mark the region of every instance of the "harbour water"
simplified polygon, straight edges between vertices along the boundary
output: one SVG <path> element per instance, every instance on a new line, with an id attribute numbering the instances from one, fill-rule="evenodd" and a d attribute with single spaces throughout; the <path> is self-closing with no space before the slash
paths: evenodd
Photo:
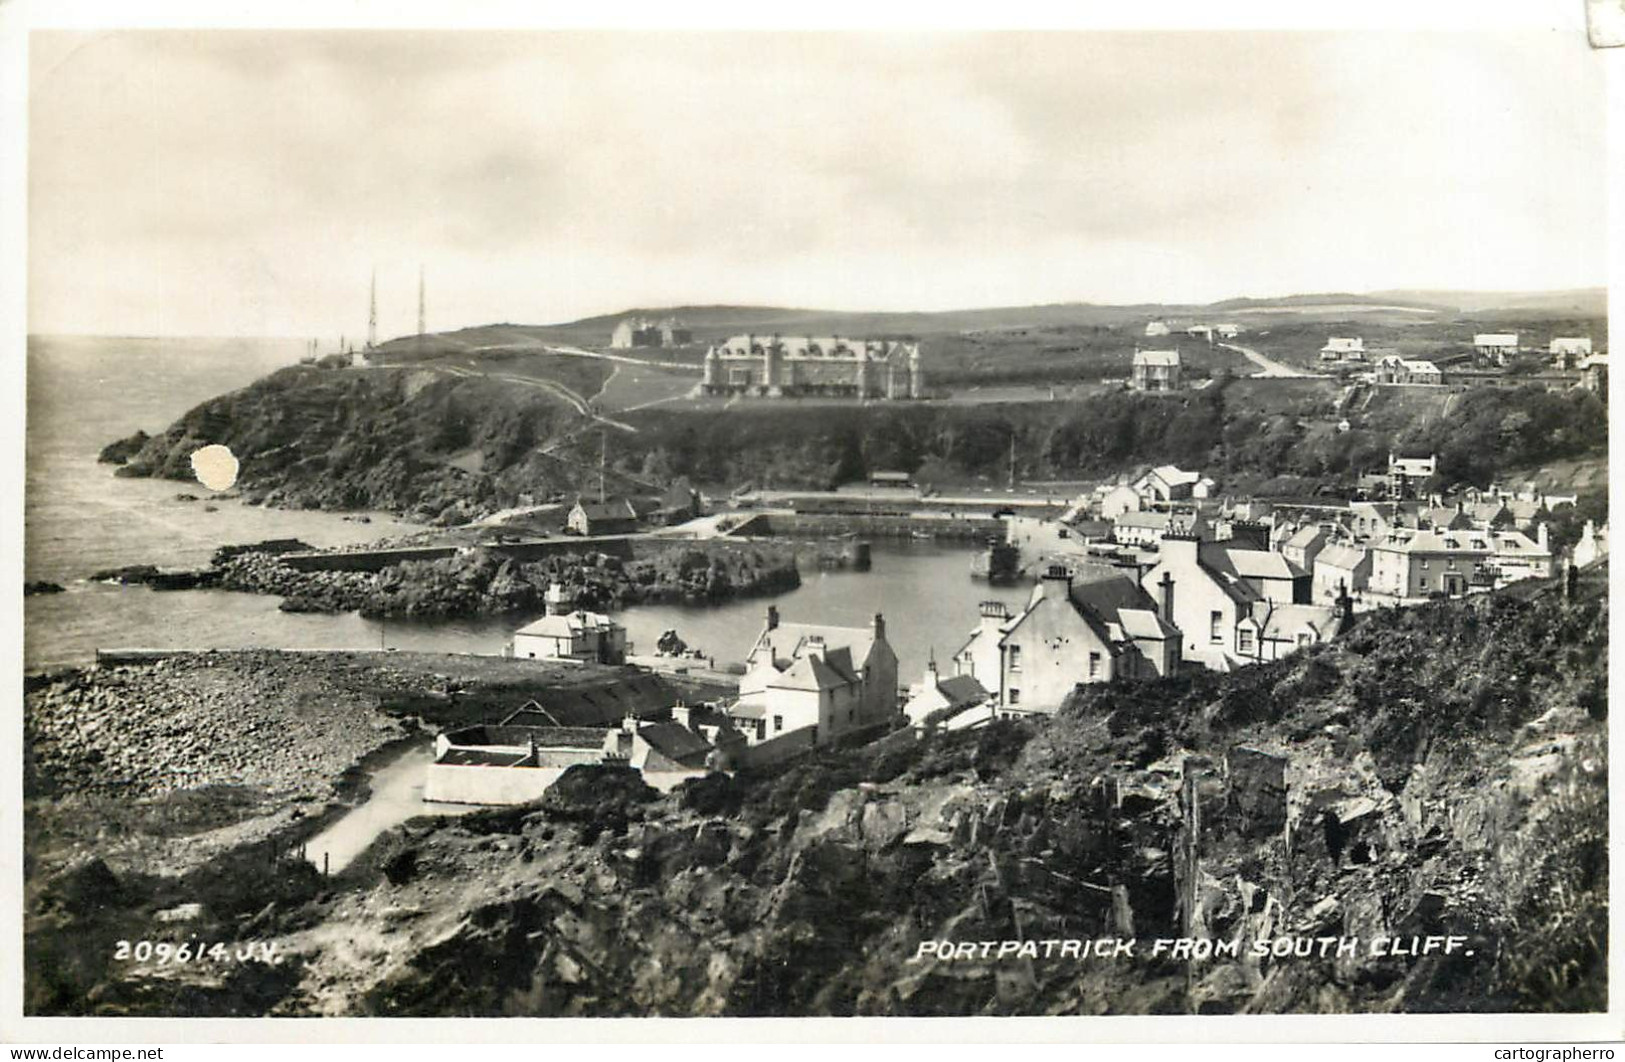
<path id="1" fill-rule="evenodd" d="M 95 570 L 127 564 L 202 565 L 219 545 L 293 536 L 319 546 L 361 542 L 402 533 L 410 526 L 376 514 L 364 525 L 331 513 L 263 509 L 225 500 L 206 513 L 207 490 L 196 484 L 120 478 L 95 458 L 102 445 L 139 429 L 157 433 L 195 404 L 298 360 L 301 340 L 35 338 L 29 342 L 25 579 L 60 582 L 67 592 L 28 597 L 25 604 L 25 668 L 36 670 L 89 663 L 98 647 L 405 649 L 499 654 L 512 630 L 530 617 L 378 622 L 352 615 L 284 614 L 273 597 L 222 591 L 154 591 L 142 586 L 116 587 L 85 580 Z M 1024 601 L 1029 587 L 993 587 L 970 579 L 970 550 L 931 541 L 876 542 L 871 572 L 804 570 L 802 587 L 774 598 L 743 599 L 714 607 L 644 606 L 620 614 L 637 649 L 648 652 L 667 628 L 721 664 L 741 659 L 760 630 L 767 604 L 775 603 L 786 621 L 865 626 L 883 612 L 905 682 L 918 677 L 931 653 L 944 662 L 975 625 L 980 600 Z M 200 495 L 201 501 L 179 501 L 180 492 Z"/>

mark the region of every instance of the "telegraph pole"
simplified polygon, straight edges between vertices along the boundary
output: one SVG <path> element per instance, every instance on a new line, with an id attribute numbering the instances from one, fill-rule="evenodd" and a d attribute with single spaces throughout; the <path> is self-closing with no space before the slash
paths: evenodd
<path id="1" fill-rule="evenodd" d="M 377 328 L 376 272 L 375 266 L 371 276 L 369 306 L 368 328 L 366 350 L 371 351 L 376 346 Z"/>

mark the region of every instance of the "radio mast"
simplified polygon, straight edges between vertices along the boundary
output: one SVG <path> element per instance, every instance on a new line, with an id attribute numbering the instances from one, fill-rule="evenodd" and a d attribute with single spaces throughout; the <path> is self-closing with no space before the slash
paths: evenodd
<path id="1" fill-rule="evenodd" d="M 366 349 L 370 351 L 376 346 L 377 324 L 376 275 L 376 269 L 374 266 L 371 277 L 369 304 L 368 331 L 367 336 Z"/>

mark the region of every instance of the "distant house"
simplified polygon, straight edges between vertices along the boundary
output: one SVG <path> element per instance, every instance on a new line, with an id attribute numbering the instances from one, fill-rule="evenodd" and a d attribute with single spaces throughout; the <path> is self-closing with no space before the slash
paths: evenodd
<path id="1" fill-rule="evenodd" d="M 761 742 L 805 729 L 812 744 L 822 744 L 845 733 L 891 721 L 899 714 L 897 656 L 887 640 L 884 618 L 877 613 L 870 627 L 859 628 L 781 623 L 777 609 L 769 605 L 766 625 L 748 654 L 737 702 L 725 710 L 747 737 Z"/>
<path id="2" fill-rule="evenodd" d="M 1076 686 L 1127 678 L 1154 677 L 1174 673 L 1178 665 L 1180 634 L 1159 615 L 1154 600 L 1120 569 L 1081 565 L 1078 572 L 1056 565 L 1047 570 L 1027 607 L 1001 627 L 999 688 L 995 691 L 1000 712 L 1014 714 L 1053 713 Z"/>
<path id="3" fill-rule="evenodd" d="M 1211 343 L 1213 339 L 1214 330 L 1212 326 L 1204 324 L 1193 324 L 1185 329 L 1186 334 L 1192 337 L 1207 339 Z"/>
<path id="4" fill-rule="evenodd" d="M 1237 337 L 1242 331 L 1241 327 L 1233 323 L 1222 323 L 1214 327 L 1215 333 L 1222 338 L 1229 339 Z"/>
<path id="5" fill-rule="evenodd" d="M 1320 360 L 1325 361 L 1364 361 L 1366 354 L 1362 337 L 1329 337 L 1320 352 Z"/>
<path id="6" fill-rule="evenodd" d="M 1107 521 L 1115 521 L 1117 517 L 1127 512 L 1140 510 L 1145 502 L 1142 495 L 1130 484 L 1117 484 L 1100 492 L 1097 504 L 1097 511 L 1100 518 Z"/>
<path id="7" fill-rule="evenodd" d="M 1135 390 L 1150 392 L 1168 392 L 1178 390 L 1181 382 L 1181 362 L 1178 350 L 1138 350 L 1134 353 L 1131 371 L 1130 387 Z"/>
<path id="8" fill-rule="evenodd" d="M 1330 640 L 1342 629 L 1343 607 L 1310 604 L 1308 576 L 1276 554 L 1255 550 L 1227 549 L 1223 543 L 1201 543 L 1185 536 L 1165 539 L 1158 563 L 1143 575 L 1140 583 L 1150 592 L 1163 594 L 1165 616 L 1173 616 L 1172 625 L 1182 633 L 1182 658 L 1216 670 L 1228 670 L 1244 664 L 1281 658 L 1309 644 Z"/>
<path id="9" fill-rule="evenodd" d="M 638 317 L 621 319 L 611 332 L 610 345 L 612 349 L 628 349 L 637 347 L 667 348 L 692 343 L 692 331 L 673 318 L 656 321 L 648 318 Z"/>
<path id="10" fill-rule="evenodd" d="M 1169 512 L 1129 511 L 1121 514 L 1113 521 L 1112 540 L 1120 545 L 1148 548 L 1156 546 L 1166 535 L 1175 534 L 1206 536 L 1211 534 L 1211 528 L 1205 517 L 1196 512 Z"/>
<path id="11" fill-rule="evenodd" d="M 905 471 L 891 471 L 883 470 L 871 472 L 868 478 L 870 486 L 896 488 L 912 488 L 914 484 L 911 474 Z"/>
<path id="12" fill-rule="evenodd" d="M 592 502 L 579 498 L 566 517 L 566 533 L 584 536 L 598 536 L 630 533 L 637 530 L 639 523 L 639 514 L 631 502 L 625 499 L 613 499 L 600 502 Z"/>
<path id="13" fill-rule="evenodd" d="M 1552 572 L 1552 559 L 1544 523 L 1533 541 L 1519 531 L 1442 531 L 1399 529 L 1371 545 L 1372 565 L 1369 588 L 1374 592 L 1404 600 L 1459 596 L 1474 588 L 1487 588 L 1529 577 L 1548 577 Z"/>
<path id="14" fill-rule="evenodd" d="M 1577 566 L 1583 568 L 1606 556 L 1608 551 L 1609 525 L 1605 522 L 1599 530 L 1593 520 L 1587 520 L 1581 535 L 1573 550 L 1571 560 Z"/>
<path id="15" fill-rule="evenodd" d="M 1388 465 L 1389 496 L 1398 500 L 1415 494 L 1429 478 L 1437 472 L 1437 454 L 1431 454 L 1426 457 L 1397 455 L 1390 451 Z"/>
<path id="16" fill-rule="evenodd" d="M 1134 481 L 1132 485 L 1147 504 L 1159 504 L 1192 499 L 1199 485 L 1212 486 L 1212 480 L 1204 480 L 1200 473 L 1184 471 L 1173 465 L 1165 465 L 1153 468 Z M 1202 495 L 1207 496 L 1205 488 Z"/>
<path id="17" fill-rule="evenodd" d="M 1581 372 L 1581 386 L 1597 394 L 1606 400 L 1608 392 L 1608 353 L 1600 353 L 1584 359 L 1579 364 Z"/>
<path id="18" fill-rule="evenodd" d="M 1306 571 L 1313 571 L 1314 563 L 1317 556 L 1331 541 L 1331 531 L 1327 526 L 1316 524 L 1307 524 L 1288 535 L 1280 545 L 1280 552 L 1287 561 Z"/>
<path id="19" fill-rule="evenodd" d="M 1146 324 L 1144 330 L 1144 335 L 1148 337 L 1160 337 L 1170 335 L 1170 329 L 1166 322 L 1160 321 L 1151 321 Z"/>
<path id="20" fill-rule="evenodd" d="M 670 525 L 683 523 L 700 515 L 701 509 L 699 494 L 686 477 L 680 477 L 666 491 L 660 501 L 656 514 L 662 523 Z"/>
<path id="21" fill-rule="evenodd" d="M 1484 333 L 1474 335 L 1474 352 L 1480 357 L 1498 364 L 1504 364 L 1507 358 L 1518 353 L 1519 347 L 1519 337 L 1517 333 Z"/>
<path id="22" fill-rule="evenodd" d="M 1385 355 L 1376 361 L 1372 374 L 1373 383 L 1389 385 L 1440 385 L 1443 381 L 1443 372 L 1432 361 L 1404 359 L 1398 355 Z"/>
<path id="23" fill-rule="evenodd" d="M 1313 568 L 1312 597 L 1315 602 L 1324 604 L 1335 603 L 1344 591 L 1352 595 L 1363 593 L 1369 584 L 1371 569 L 1371 558 L 1368 549 L 1352 544 L 1329 544 L 1316 556 Z"/>
<path id="24" fill-rule="evenodd" d="M 1549 352 L 1555 368 L 1563 370 L 1577 368 L 1580 360 L 1592 355 L 1592 340 L 1588 337 L 1558 337 L 1551 340 Z"/>
<path id="25" fill-rule="evenodd" d="M 578 610 L 560 615 L 550 615 L 526 625 L 514 633 L 511 645 L 512 657 L 519 659 L 550 659 L 618 665 L 625 663 L 627 644 L 625 628 L 604 614 Z"/>

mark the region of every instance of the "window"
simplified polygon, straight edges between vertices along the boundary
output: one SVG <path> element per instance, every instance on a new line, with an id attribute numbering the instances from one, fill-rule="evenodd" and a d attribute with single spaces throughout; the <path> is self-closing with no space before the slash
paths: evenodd
<path id="1" fill-rule="evenodd" d="M 1015 705 L 1020 703 L 1020 690 L 1016 688 L 1011 688 L 1008 692 L 1008 704 Z"/>
<path id="2" fill-rule="evenodd" d="M 1099 652 L 1090 651 L 1088 655 L 1088 678 L 1093 679 L 1098 678 L 1100 673 L 1101 656 Z"/>
<path id="3" fill-rule="evenodd" d="M 1254 651 L 1253 642 L 1253 631 L 1249 628 L 1243 627 L 1238 630 L 1238 647 L 1240 652 L 1244 654 L 1250 654 Z"/>
<path id="4" fill-rule="evenodd" d="M 1210 616 L 1210 644 L 1223 644 L 1223 614 L 1219 611 L 1211 611 Z"/>
<path id="5" fill-rule="evenodd" d="M 1008 648 L 1008 667 L 1011 672 L 1018 672 L 1021 670 L 1021 648 L 1017 645 L 1010 645 Z"/>
<path id="6" fill-rule="evenodd" d="M 775 715 L 773 718 L 774 730 L 776 733 L 783 730 L 783 719 L 782 715 Z"/>

